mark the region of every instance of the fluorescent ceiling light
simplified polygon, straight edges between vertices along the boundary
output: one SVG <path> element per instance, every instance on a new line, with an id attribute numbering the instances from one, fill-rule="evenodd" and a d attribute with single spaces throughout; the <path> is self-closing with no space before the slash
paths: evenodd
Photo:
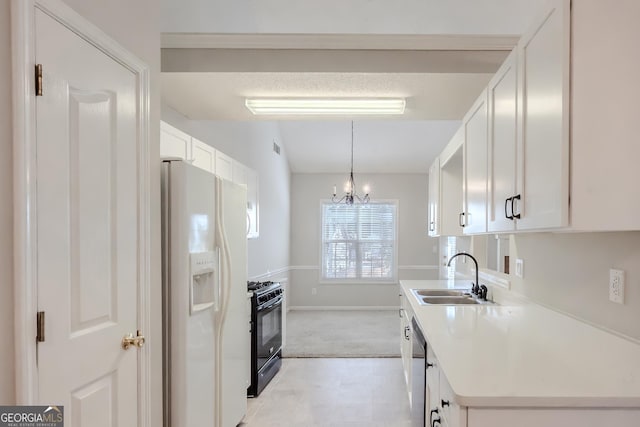
<path id="1" fill-rule="evenodd" d="M 351 99 L 344 98 L 332 99 L 326 98 L 322 99 L 302 98 L 261 98 L 253 99 L 248 97 L 245 101 L 246 106 L 254 115 L 396 115 L 404 113 L 405 105 L 405 100 L 401 98 L 377 98 Z"/>

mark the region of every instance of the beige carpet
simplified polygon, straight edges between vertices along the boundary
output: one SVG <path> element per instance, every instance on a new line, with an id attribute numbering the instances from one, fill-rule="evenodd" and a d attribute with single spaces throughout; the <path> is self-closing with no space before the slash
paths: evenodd
<path id="1" fill-rule="evenodd" d="M 345 310 L 325 311 L 299 311 L 295 310 L 287 313 L 286 342 L 283 352 L 283 357 L 400 357 L 400 320 L 397 310 L 350 311 Z"/>

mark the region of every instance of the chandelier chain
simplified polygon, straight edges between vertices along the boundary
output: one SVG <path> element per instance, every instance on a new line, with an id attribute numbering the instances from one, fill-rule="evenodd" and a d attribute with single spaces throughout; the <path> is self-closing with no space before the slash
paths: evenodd
<path id="1" fill-rule="evenodd" d="M 354 201 L 365 204 L 369 202 L 370 198 L 369 195 L 368 190 L 364 190 L 366 194 L 362 198 L 356 194 L 355 182 L 353 174 L 354 156 L 354 123 L 355 122 L 351 121 L 351 168 L 349 178 L 347 185 L 346 194 L 341 198 L 337 200 L 336 187 L 334 184 L 334 190 L 332 200 L 336 204 L 344 201 L 347 205 L 353 205 Z"/>

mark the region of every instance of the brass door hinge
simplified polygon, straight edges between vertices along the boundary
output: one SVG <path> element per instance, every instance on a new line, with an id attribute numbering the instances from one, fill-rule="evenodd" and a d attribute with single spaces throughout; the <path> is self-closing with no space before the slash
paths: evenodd
<path id="1" fill-rule="evenodd" d="M 36 64 L 35 67 L 35 92 L 36 96 L 42 96 L 43 94 L 43 83 L 42 64 Z"/>
<path id="2" fill-rule="evenodd" d="M 44 342 L 45 340 L 45 313 L 44 311 L 41 311 L 37 312 L 37 327 L 36 342 Z"/>

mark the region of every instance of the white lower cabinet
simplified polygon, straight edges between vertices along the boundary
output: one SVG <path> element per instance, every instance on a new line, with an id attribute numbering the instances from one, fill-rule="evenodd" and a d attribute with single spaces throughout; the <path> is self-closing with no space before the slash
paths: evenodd
<path id="1" fill-rule="evenodd" d="M 425 396 L 426 408 L 425 424 L 431 426 L 435 420 L 440 419 L 439 400 L 440 395 L 439 386 L 440 381 L 439 374 L 440 371 L 438 362 L 430 346 L 427 344 L 426 363 L 427 361 L 426 378 L 426 392 Z"/>
<path id="2" fill-rule="evenodd" d="M 444 374 L 440 368 L 438 361 L 427 342 L 426 398 L 427 405 L 426 412 L 425 425 L 430 426 L 467 427 L 467 408 L 458 404 L 455 399 L 455 396 Z"/>
<path id="3" fill-rule="evenodd" d="M 562 427 L 572 426 L 589 427 L 615 426 L 620 427 L 635 427 L 640 425 L 640 410 L 633 408 L 626 410 L 615 408 L 610 409 L 598 408 L 567 408 L 521 407 L 505 408 L 483 407 L 468 407 L 459 405 L 444 373 L 436 367 L 433 372 L 440 374 L 432 380 L 427 369 L 427 393 L 432 395 L 429 400 L 430 404 L 427 409 L 428 426 L 465 427 Z M 428 420 L 430 410 L 432 419 Z M 437 360 L 433 355 L 431 360 Z"/>
<path id="4" fill-rule="evenodd" d="M 609 410 L 605 409 L 555 408 L 468 408 L 468 427 L 497 427 L 504 426 L 533 427 L 565 427 L 570 426 L 591 427 L 614 426 L 618 427 L 627 426 L 638 426 L 640 421 L 640 411 L 631 409 L 627 410 L 615 409 Z"/>
<path id="5" fill-rule="evenodd" d="M 401 304 L 400 312 L 401 322 L 400 321 L 401 329 L 400 333 L 401 339 L 400 348 L 404 374 L 407 391 L 409 397 L 409 401 L 411 401 L 411 397 L 412 385 L 411 381 L 412 369 L 412 345 L 413 347 L 412 335 L 411 320 L 413 316 L 409 303 L 405 296 L 401 292 L 400 296 Z"/>
<path id="6" fill-rule="evenodd" d="M 440 378 L 439 385 L 439 409 L 441 418 L 446 422 L 442 424 L 451 427 L 467 427 L 467 407 L 461 406 L 456 402 L 454 394 L 443 372 L 441 370 L 439 373 Z"/>

